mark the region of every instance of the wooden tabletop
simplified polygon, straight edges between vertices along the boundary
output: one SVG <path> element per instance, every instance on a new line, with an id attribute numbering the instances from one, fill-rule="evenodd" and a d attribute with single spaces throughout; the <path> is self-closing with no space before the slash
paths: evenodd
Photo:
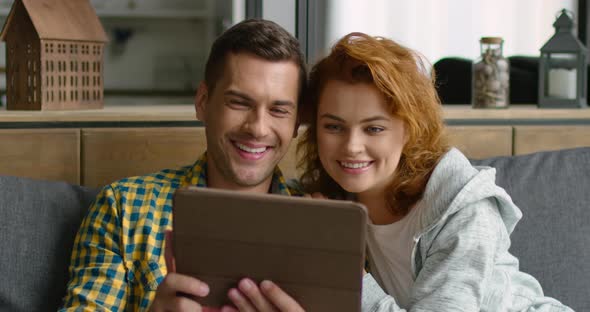
<path id="1" fill-rule="evenodd" d="M 511 120 L 552 119 L 573 119 L 590 120 L 590 108 L 568 109 L 542 109 L 538 108 L 534 105 L 513 105 L 506 109 L 474 109 L 467 105 L 446 105 L 444 108 L 444 115 L 446 120 L 451 120 L 455 119 L 459 120 L 480 119 Z"/>
<path id="2" fill-rule="evenodd" d="M 113 122 L 124 121 L 131 121 L 135 122 L 148 121 L 196 121 L 195 107 L 189 104 L 175 105 L 165 105 L 105 105 L 104 109 L 82 110 L 50 111 L 7 111 L 4 107 L 0 111 L 0 122 L 84 122 L 109 121 Z"/>
<path id="3" fill-rule="evenodd" d="M 80 122 L 84 123 L 101 122 L 195 122 L 196 118 L 193 104 L 181 104 L 175 105 L 167 104 L 165 105 L 105 105 L 104 109 L 94 110 L 44 111 L 7 111 L 4 106 L 0 108 L 0 123 L 36 123 L 50 122 L 57 123 Z M 590 108 L 574 109 L 540 109 L 533 105 L 514 105 L 507 109 L 473 109 L 468 105 L 449 105 L 444 107 L 444 117 L 447 122 L 458 124 L 495 123 L 499 124 L 519 122 L 535 122 L 566 121 L 584 124 L 590 124 Z"/>

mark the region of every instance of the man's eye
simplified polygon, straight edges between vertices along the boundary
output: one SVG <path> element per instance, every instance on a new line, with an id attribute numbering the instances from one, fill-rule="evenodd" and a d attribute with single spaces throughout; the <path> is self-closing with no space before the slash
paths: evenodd
<path id="1" fill-rule="evenodd" d="M 284 115 L 290 114 L 289 113 L 289 111 L 285 109 L 281 108 L 275 108 L 271 109 L 271 112 L 275 114 Z"/>
<path id="2" fill-rule="evenodd" d="M 247 102 L 234 100 L 230 100 L 229 103 L 230 106 L 238 108 L 245 108 L 249 107 L 249 104 Z"/>
<path id="3" fill-rule="evenodd" d="M 368 127 L 367 126 L 366 130 L 368 133 L 375 134 L 379 133 L 385 130 L 381 127 L 372 126 Z"/>

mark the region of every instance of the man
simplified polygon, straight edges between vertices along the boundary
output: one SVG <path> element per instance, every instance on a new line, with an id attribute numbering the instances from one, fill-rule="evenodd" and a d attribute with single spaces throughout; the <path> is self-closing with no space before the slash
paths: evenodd
<path id="1" fill-rule="evenodd" d="M 167 271 L 164 256 L 166 232 L 172 228 L 171 200 L 174 191 L 180 187 L 192 185 L 242 191 L 296 195 L 287 185 L 277 166 L 297 132 L 297 113 L 306 78 L 304 61 L 296 39 L 275 23 L 267 21 L 249 20 L 235 25 L 220 36 L 213 44 L 206 66 L 204 82 L 199 85 L 195 101 L 196 115 L 206 126 L 207 151 L 194 165 L 175 170 L 164 170 L 154 174 L 124 179 L 105 187 L 97 197 L 82 224 L 74 244 L 70 269 L 71 276 L 62 310 L 100 310 L 133 311 L 150 309 L 154 311 L 201 311 L 203 307 L 185 296 L 178 296 L 178 292 L 200 297 L 207 296 L 208 286 L 194 278 Z M 290 307 L 300 308 L 295 302 L 268 280 L 259 288 L 240 287 L 259 310 L 286 310 Z M 250 281 L 246 279 L 239 284 L 248 286 Z"/>

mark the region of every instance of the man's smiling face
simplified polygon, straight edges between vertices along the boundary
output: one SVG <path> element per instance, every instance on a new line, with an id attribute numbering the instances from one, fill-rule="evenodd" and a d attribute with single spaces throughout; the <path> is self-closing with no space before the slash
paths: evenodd
<path id="1" fill-rule="evenodd" d="M 223 73 L 210 94 L 204 84 L 200 86 L 196 101 L 197 117 L 206 124 L 208 167 L 208 181 L 211 187 L 221 187 L 231 189 L 255 189 L 266 192 L 270 183 L 274 169 L 287 151 L 296 129 L 299 80 L 299 70 L 297 64 L 291 61 L 269 61 L 247 53 L 228 53 Z"/>

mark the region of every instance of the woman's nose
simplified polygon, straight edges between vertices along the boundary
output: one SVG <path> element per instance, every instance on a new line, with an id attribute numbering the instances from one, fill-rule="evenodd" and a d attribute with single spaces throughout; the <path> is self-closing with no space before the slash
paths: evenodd
<path id="1" fill-rule="evenodd" d="M 347 153 L 354 155 L 358 154 L 362 152 L 364 148 L 364 144 L 363 140 L 362 135 L 361 135 L 355 131 L 351 131 L 348 135 L 346 139 L 345 148 Z"/>

